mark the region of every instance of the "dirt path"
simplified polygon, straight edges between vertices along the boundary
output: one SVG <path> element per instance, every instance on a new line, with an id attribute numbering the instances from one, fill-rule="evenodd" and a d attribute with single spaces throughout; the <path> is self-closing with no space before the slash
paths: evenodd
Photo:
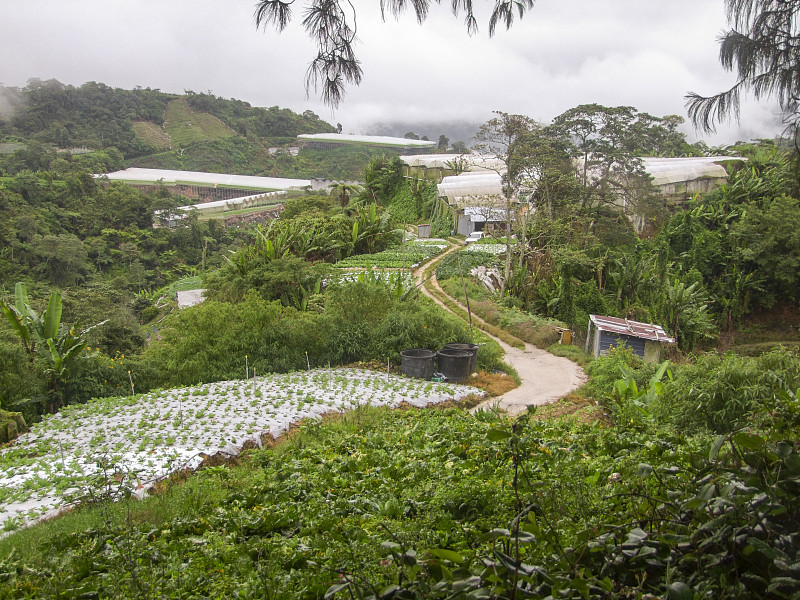
<path id="1" fill-rule="evenodd" d="M 505 361 L 517 371 L 522 382 L 520 386 L 501 396 L 494 397 L 477 406 L 473 410 L 495 407 L 503 410 L 512 415 L 522 414 L 529 405 L 543 405 L 554 401 L 570 393 L 585 383 L 587 377 L 584 371 L 577 364 L 563 357 L 557 357 L 526 342 L 524 350 L 510 346 L 501 340 L 484 331 L 484 333 L 498 342 L 505 352 Z M 472 318 L 474 326 L 482 329 L 487 324 L 473 313 Z M 421 285 L 422 292 L 444 308 L 450 310 Z M 453 246 L 434 260 L 439 262 L 445 255 L 457 250 L 460 246 Z M 415 282 L 420 283 L 424 266 L 414 272 Z M 434 275 L 430 280 L 431 284 L 444 294 Z M 451 296 L 451 300 L 466 310 Z"/>

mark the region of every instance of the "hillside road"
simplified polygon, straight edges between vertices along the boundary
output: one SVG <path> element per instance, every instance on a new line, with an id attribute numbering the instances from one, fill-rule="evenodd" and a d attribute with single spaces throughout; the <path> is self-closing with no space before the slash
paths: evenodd
<path id="1" fill-rule="evenodd" d="M 500 396 L 491 398 L 476 406 L 473 410 L 492 408 L 503 410 L 514 417 L 526 411 L 528 406 L 543 405 L 553 402 L 567 395 L 585 383 L 587 379 L 586 373 L 575 363 L 565 358 L 556 356 L 527 343 L 524 350 L 511 346 L 484 330 L 487 323 L 472 313 L 473 325 L 482 329 L 485 334 L 499 343 L 505 353 L 505 361 L 516 370 L 522 382 L 520 386 Z M 422 285 L 422 292 L 448 311 L 449 309 Z M 434 274 L 428 283 L 444 294 Z M 421 283 L 424 266 L 414 272 L 416 283 Z M 459 249 L 459 246 L 453 246 L 435 259 L 438 263 L 446 254 Z M 466 311 L 465 307 L 451 297 L 452 301 Z"/>

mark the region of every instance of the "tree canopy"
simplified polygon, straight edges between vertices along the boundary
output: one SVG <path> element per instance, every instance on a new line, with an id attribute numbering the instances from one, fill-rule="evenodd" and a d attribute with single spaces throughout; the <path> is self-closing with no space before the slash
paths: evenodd
<path id="1" fill-rule="evenodd" d="M 726 91 L 707 97 L 692 92 L 687 95 L 687 106 L 690 118 L 697 127 L 707 132 L 713 131 L 717 123 L 732 118 L 739 118 L 741 93 L 750 91 L 756 99 L 772 97 L 778 101 L 795 139 L 800 121 L 800 54 L 797 49 L 800 42 L 800 0 L 725 0 L 727 16 L 732 27 L 720 36 L 720 62 L 725 69 L 736 73 L 737 79 L 734 85 Z"/>
<path id="2" fill-rule="evenodd" d="M 336 108 L 343 98 L 347 84 L 360 84 L 363 74 L 360 62 L 356 56 L 354 46 L 357 36 L 357 16 L 355 7 L 351 2 L 345 5 L 337 0 L 309 0 L 303 4 L 303 27 L 317 46 L 317 54 L 310 64 L 306 76 L 306 89 L 320 90 L 324 102 Z M 275 26 L 281 32 L 291 23 L 294 0 L 259 0 L 256 5 L 255 18 L 257 27 Z M 498 25 L 505 25 L 506 29 L 512 27 L 516 14 L 521 19 L 527 10 L 533 7 L 534 0 L 495 0 L 488 22 L 489 36 L 493 35 Z M 381 15 L 384 19 L 387 11 L 396 17 L 410 7 L 420 25 L 424 22 L 431 6 L 432 0 L 380 0 Z M 472 0 L 450 0 L 452 12 L 456 17 L 463 14 L 468 33 L 473 34 L 478 31 L 478 24 L 474 13 Z M 438 4 L 442 0 L 433 0 Z"/>

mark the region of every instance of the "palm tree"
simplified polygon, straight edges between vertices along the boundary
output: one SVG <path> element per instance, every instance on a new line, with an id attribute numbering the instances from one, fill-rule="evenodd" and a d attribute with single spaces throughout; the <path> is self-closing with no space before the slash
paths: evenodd
<path id="1" fill-rule="evenodd" d="M 354 184 L 350 184 L 342 182 L 336 182 L 330 188 L 332 196 L 338 199 L 341 206 L 343 208 L 347 207 L 353 195 L 360 193 L 362 189 L 361 186 Z"/>

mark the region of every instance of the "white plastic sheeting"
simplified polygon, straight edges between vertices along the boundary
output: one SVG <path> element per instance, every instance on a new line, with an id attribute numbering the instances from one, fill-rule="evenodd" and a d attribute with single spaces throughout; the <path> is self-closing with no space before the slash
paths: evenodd
<path id="1" fill-rule="evenodd" d="M 467 172 L 484 171 L 488 170 L 496 172 L 502 172 L 506 169 L 502 160 L 494 155 L 469 154 L 440 154 L 422 155 L 400 156 L 399 158 L 407 165 L 411 167 L 436 168 L 444 169 L 449 168 L 455 161 L 463 162 L 468 170 Z"/>
<path id="2" fill-rule="evenodd" d="M 449 204 L 454 205 L 470 204 L 470 200 L 502 199 L 502 177 L 497 173 L 485 171 L 479 172 L 464 173 L 460 175 L 444 177 L 442 181 L 437 187 L 439 197 L 446 197 Z"/>
<path id="3" fill-rule="evenodd" d="M 723 179 L 728 177 L 725 169 L 720 163 L 724 161 L 737 160 L 745 160 L 741 157 L 723 156 L 708 157 L 665 158 L 657 157 L 641 157 L 645 171 L 653 178 L 654 185 L 659 186 L 702 179 Z"/>
<path id="4" fill-rule="evenodd" d="M 727 173 L 722 163 L 726 161 L 746 160 L 740 157 L 726 156 L 715 156 L 711 157 L 697 157 L 675 158 L 647 157 L 641 158 L 645 170 L 653 179 L 654 185 L 659 186 L 709 179 L 723 180 L 727 178 Z M 488 170 L 480 170 L 468 171 L 456 176 L 444 177 L 438 187 L 439 197 L 447 197 L 448 203 L 462 205 L 469 199 L 485 199 L 498 196 L 502 198 L 502 185 L 500 173 L 504 170 L 498 168 L 497 172 Z M 434 157 L 439 156 L 445 158 L 459 155 L 423 155 L 416 157 L 403 157 L 405 164 L 433 167 L 440 166 Z M 485 157 L 489 159 L 483 164 L 494 164 L 489 161 L 500 161 L 495 157 Z"/>
<path id="5" fill-rule="evenodd" d="M 197 305 L 204 301 L 204 295 L 205 289 L 196 289 L 194 290 L 177 291 L 176 294 L 178 308 L 186 308 Z"/>
<path id="6" fill-rule="evenodd" d="M 504 222 L 507 217 L 507 210 L 496 208 L 488 208 L 472 206 L 468 206 L 463 209 L 463 214 L 469 218 L 474 223 L 492 221 L 490 222 Z"/>
<path id="7" fill-rule="evenodd" d="M 68 495 L 84 490 L 80 495 L 85 496 L 100 469 L 99 462 L 114 465 L 124 476 L 122 483 L 132 485 L 136 497 L 142 497 L 154 483 L 183 468 L 196 469 L 208 455 L 234 456 L 251 443 L 260 446 L 267 435 L 277 438 L 293 425 L 305 419 L 318 419 L 326 414 L 343 412 L 362 405 L 398 407 L 403 404 L 422 407 L 473 394 L 483 395 L 482 390 L 464 385 L 433 382 L 355 369 L 316 369 L 292 373 L 254 377 L 246 380 L 217 382 L 188 388 L 154 391 L 138 396 L 96 399 L 84 404 L 69 406 L 31 426 L 31 431 L 0 450 L 0 485 L 6 493 L 0 505 L 0 526 L 14 517 L 30 523 L 43 515 L 54 515 L 69 502 Z"/>
<path id="8" fill-rule="evenodd" d="M 312 185 L 310 180 L 237 175 L 186 171 L 134 168 L 129 168 L 124 170 L 104 175 L 95 175 L 95 177 L 106 177 L 111 180 L 117 180 L 156 184 L 160 182 L 167 184 L 206 185 L 216 186 L 221 185 L 247 189 L 280 190 L 297 189 Z"/>
<path id="9" fill-rule="evenodd" d="M 178 211 L 186 211 L 197 210 L 201 212 L 218 212 L 235 210 L 273 203 L 278 203 L 279 199 L 287 194 L 282 191 L 280 192 L 270 192 L 259 194 L 224 200 L 214 201 L 178 207 Z"/>
<path id="10" fill-rule="evenodd" d="M 343 143 L 360 143 L 380 145 L 387 145 L 411 147 L 425 147 L 432 148 L 436 147 L 437 143 L 433 141 L 421 140 L 383 136 L 351 135 L 347 134 L 325 133 L 319 134 L 302 134 L 297 136 L 299 140 L 316 142 Z"/>

